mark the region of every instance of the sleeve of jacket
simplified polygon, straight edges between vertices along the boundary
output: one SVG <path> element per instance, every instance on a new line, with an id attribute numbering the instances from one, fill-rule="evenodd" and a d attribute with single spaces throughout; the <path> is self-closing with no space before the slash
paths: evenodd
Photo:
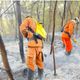
<path id="1" fill-rule="evenodd" d="M 74 25 L 75 24 L 71 23 L 69 25 L 69 32 L 70 36 L 73 34 L 74 30 Z"/>
<path id="2" fill-rule="evenodd" d="M 28 18 L 26 18 L 22 23 L 20 26 L 20 31 L 22 35 L 26 38 L 32 38 L 33 37 L 33 33 L 32 32 L 28 30 L 28 28 L 30 25 L 30 19 Z"/>
<path id="3" fill-rule="evenodd" d="M 20 26 L 20 30 L 21 34 L 25 37 L 27 37 L 28 33 L 27 30 L 28 32 L 28 28 L 27 27 L 29 23 L 29 20 L 27 19 L 25 19 Z"/>

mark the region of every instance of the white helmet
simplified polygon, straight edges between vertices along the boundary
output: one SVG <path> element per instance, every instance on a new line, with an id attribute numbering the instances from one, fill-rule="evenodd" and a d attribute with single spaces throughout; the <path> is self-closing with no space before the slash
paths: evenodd
<path id="1" fill-rule="evenodd" d="M 75 23 L 79 23 L 79 18 L 77 17 L 76 16 L 74 20 L 77 22 Z"/>

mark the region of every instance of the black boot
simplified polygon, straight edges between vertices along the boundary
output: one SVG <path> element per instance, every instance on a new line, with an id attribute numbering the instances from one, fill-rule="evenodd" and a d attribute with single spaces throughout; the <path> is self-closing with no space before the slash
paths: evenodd
<path id="1" fill-rule="evenodd" d="M 71 51 L 67 52 L 65 52 L 65 55 L 69 56 L 71 53 Z"/>
<path id="2" fill-rule="evenodd" d="M 65 45 L 63 43 L 62 48 L 65 48 Z"/>
<path id="3" fill-rule="evenodd" d="M 28 80 L 33 80 L 34 76 L 34 71 L 33 71 L 30 69 L 28 69 Z"/>
<path id="4" fill-rule="evenodd" d="M 43 80 L 43 69 L 39 69 L 38 67 L 38 72 L 39 80 Z"/>

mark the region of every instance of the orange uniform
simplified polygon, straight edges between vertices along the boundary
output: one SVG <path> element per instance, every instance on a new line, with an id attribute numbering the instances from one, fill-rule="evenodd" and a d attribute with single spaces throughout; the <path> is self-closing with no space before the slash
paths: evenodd
<path id="1" fill-rule="evenodd" d="M 71 51 L 73 46 L 72 47 L 71 39 L 70 39 L 74 31 L 75 22 L 73 20 L 69 20 L 71 21 L 68 21 L 64 27 L 64 32 L 63 30 L 62 34 L 61 38 L 62 36 L 62 41 L 65 46 L 66 50 L 66 52 L 70 52 Z"/>
<path id="2" fill-rule="evenodd" d="M 26 54 L 27 58 L 26 56 L 26 61 L 27 67 L 33 71 L 35 70 L 35 65 L 37 65 L 39 69 L 43 69 L 43 65 L 42 56 L 42 40 L 41 39 L 37 39 L 37 44 L 35 40 L 34 39 L 33 34 L 34 31 L 35 32 L 36 28 L 36 22 L 33 18 L 29 17 L 25 19 L 22 23 L 20 27 L 20 31 L 25 38 L 28 38 L 28 52 Z M 31 31 L 27 28 L 29 27 L 33 30 L 33 32 Z"/>

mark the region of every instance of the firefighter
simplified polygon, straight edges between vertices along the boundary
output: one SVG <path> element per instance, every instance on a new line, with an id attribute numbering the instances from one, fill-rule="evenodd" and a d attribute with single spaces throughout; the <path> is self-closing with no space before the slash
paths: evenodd
<path id="1" fill-rule="evenodd" d="M 44 67 L 43 60 L 42 45 L 42 37 L 40 35 L 36 35 L 35 33 L 36 29 L 36 20 L 33 19 L 33 18 L 29 16 L 27 17 L 26 18 L 22 23 L 20 26 L 20 31 L 24 37 L 28 39 L 28 49 L 26 55 L 25 61 L 28 68 L 28 80 L 33 80 L 34 77 L 34 73 L 36 65 L 37 65 L 38 68 L 38 72 L 39 80 L 43 80 L 43 69 Z"/>
<path id="2" fill-rule="evenodd" d="M 73 35 L 75 25 L 79 23 L 79 20 L 77 16 L 75 19 L 71 20 L 68 21 L 65 25 L 61 35 L 62 40 L 64 47 L 65 45 L 66 53 L 64 54 L 69 55 L 70 55 L 71 51 L 73 47 L 72 44 L 71 39 L 72 33 Z"/>

